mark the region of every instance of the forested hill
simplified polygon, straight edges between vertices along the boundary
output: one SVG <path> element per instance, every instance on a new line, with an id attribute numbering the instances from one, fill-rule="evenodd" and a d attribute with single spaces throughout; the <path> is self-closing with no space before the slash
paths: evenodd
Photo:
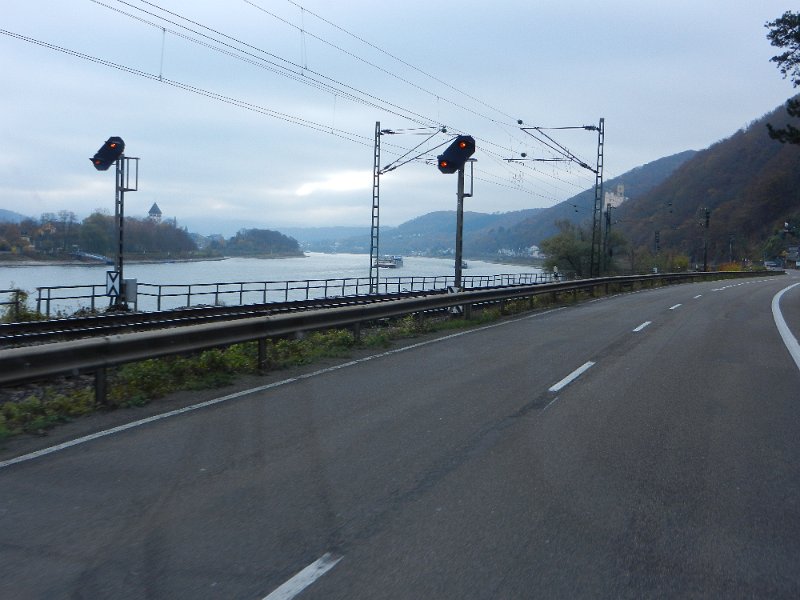
<path id="1" fill-rule="evenodd" d="M 496 229 L 470 239 L 465 236 L 465 246 L 469 252 L 485 254 L 493 252 L 500 248 L 516 249 L 537 245 L 543 240 L 557 233 L 556 221 L 567 220 L 579 225 L 588 222 L 590 229 L 595 196 L 594 187 L 571 198 L 552 207 L 540 210 L 510 227 L 505 229 Z M 650 191 L 670 176 L 682 165 L 696 154 L 692 149 L 677 154 L 662 158 L 635 168 L 618 177 L 612 178 L 604 183 L 604 190 L 615 190 L 618 184 L 624 185 L 624 195 L 630 199 L 635 199 Z"/>
<path id="2" fill-rule="evenodd" d="M 747 257 L 759 259 L 765 242 L 788 221 L 796 224 L 800 219 L 800 146 L 780 143 L 768 137 L 766 123 L 782 126 L 790 119 L 782 106 L 729 137 L 696 154 L 660 185 L 645 194 L 626 203 L 614 212 L 615 225 L 635 247 L 653 248 L 655 231 L 659 231 L 661 251 L 690 255 L 695 262 L 703 243 L 705 209 L 709 209 L 709 259 L 715 261 Z"/>
<path id="3" fill-rule="evenodd" d="M 381 248 L 388 253 L 422 253 L 429 254 L 444 253 L 455 247 L 456 211 L 438 211 L 418 217 L 390 230 L 381 237 Z M 473 241 L 484 237 L 494 231 L 502 231 L 515 225 L 520 222 L 540 213 L 543 209 L 527 209 L 525 210 L 491 214 L 467 211 L 464 214 L 464 251 L 474 255 Z M 490 253 L 496 253 L 500 246 L 491 248 Z"/>

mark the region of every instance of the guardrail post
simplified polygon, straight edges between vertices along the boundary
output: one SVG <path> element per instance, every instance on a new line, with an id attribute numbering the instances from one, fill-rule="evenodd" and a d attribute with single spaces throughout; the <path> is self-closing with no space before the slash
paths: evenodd
<path id="1" fill-rule="evenodd" d="M 105 366 L 95 371 L 95 401 L 97 405 L 103 406 L 107 406 L 107 372 Z"/>
<path id="2" fill-rule="evenodd" d="M 352 325 L 352 331 L 355 343 L 359 343 L 361 340 L 361 328 L 362 330 L 361 322 L 358 322 Z"/>
<path id="3" fill-rule="evenodd" d="M 13 317 L 15 321 L 18 321 L 20 317 L 20 306 L 21 290 L 18 289 L 14 291 L 14 309 L 13 313 L 14 317 Z"/>
<path id="4" fill-rule="evenodd" d="M 258 354 L 257 363 L 257 367 L 259 374 L 264 374 L 269 368 L 269 362 L 267 350 L 267 338 L 260 338 L 257 340 Z"/>

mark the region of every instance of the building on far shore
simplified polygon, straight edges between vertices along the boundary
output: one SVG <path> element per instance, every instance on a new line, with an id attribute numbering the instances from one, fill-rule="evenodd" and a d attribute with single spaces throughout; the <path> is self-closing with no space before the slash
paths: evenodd
<path id="1" fill-rule="evenodd" d="M 155 222 L 158 223 L 162 220 L 162 212 L 156 203 L 154 202 L 148 213 L 149 218 Z"/>
<path id="2" fill-rule="evenodd" d="M 606 207 L 613 208 L 617 208 L 627 199 L 624 194 L 624 184 L 617 184 L 615 191 L 606 191 L 604 194 L 604 202 Z"/>

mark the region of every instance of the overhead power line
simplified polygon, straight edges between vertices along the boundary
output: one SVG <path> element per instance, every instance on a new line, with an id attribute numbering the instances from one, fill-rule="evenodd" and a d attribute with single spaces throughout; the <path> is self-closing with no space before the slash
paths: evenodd
<path id="1" fill-rule="evenodd" d="M 306 13 L 311 15 L 330 26 L 338 30 L 409 68 L 456 92 L 461 96 L 468 98 L 489 109 L 513 121 L 518 119 L 501 110 L 458 88 L 430 73 L 381 48 L 378 46 L 304 7 L 292 0 L 286 0 L 291 4 L 299 8 Z M 256 6 L 251 0 L 242 0 L 248 4 Z M 450 100 L 446 101 L 460 107 L 462 107 Z M 484 117 L 493 121 L 495 120 L 485 116 Z"/>
<path id="2" fill-rule="evenodd" d="M 397 116 L 420 124 L 429 125 L 436 122 L 429 118 L 381 98 L 276 55 L 175 13 L 145 0 L 138 0 L 145 4 L 241 46 L 239 47 L 142 8 L 124 0 L 116 0 L 117 2 L 219 45 L 221 48 L 202 40 L 197 39 L 178 30 L 170 29 L 170 33 L 191 42 L 255 66 L 265 69 L 303 84 L 329 93 L 347 98 L 354 102 L 380 109 Z M 89 0 L 93 3 L 163 31 L 163 25 L 153 22 L 110 5 L 99 0 Z"/>
<path id="3" fill-rule="evenodd" d="M 143 9 L 124 0 L 115 1 L 224 46 L 220 48 L 179 32 L 172 33 L 192 42 L 257 66 L 262 66 L 261 61 L 265 61 L 267 66 L 262 67 L 291 79 L 352 101 L 383 110 L 421 124 L 434 123 L 433 119 L 420 114 L 308 68 L 305 52 L 305 36 L 311 37 L 404 83 L 452 104 L 499 126 L 498 120 L 462 105 L 451 101 L 357 55 L 350 51 L 306 30 L 304 21 L 306 13 L 406 66 L 489 108 L 510 119 L 510 115 L 488 104 L 409 63 L 294 2 L 288 1 L 300 9 L 303 22 L 300 27 L 249 0 L 242 0 L 247 4 L 295 29 L 301 33 L 304 52 L 302 65 L 266 51 L 160 6 L 148 0 L 133 0 L 213 34 L 209 35 Z M 587 165 L 564 147 L 545 135 L 556 146 L 553 150 L 567 156 L 582 166 Z M 162 25 L 150 22 L 115 8 L 108 7 L 127 16 L 131 16 L 152 26 L 164 29 Z M 98 0 L 90 0 L 100 5 L 109 7 Z M 503 147 L 487 140 L 486 144 Z M 423 157 L 424 153 L 406 162 Z M 212 36 L 223 36 L 223 41 Z M 275 64 L 275 59 L 284 64 Z M 488 146 L 482 145 L 482 149 L 486 150 Z"/>
<path id="4" fill-rule="evenodd" d="M 384 169 L 391 170 L 403 164 L 422 159 L 431 159 L 430 154 L 435 148 L 413 154 L 431 138 L 430 129 L 442 130 L 441 125 L 431 125 L 438 121 L 322 73 L 309 69 L 305 55 L 300 64 L 279 56 L 145 0 L 115 0 L 120 4 L 140 14 L 134 14 L 99 0 L 89 0 L 98 5 L 161 31 L 162 38 L 166 33 L 226 56 L 280 75 L 294 81 L 351 101 L 378 109 L 423 126 L 412 130 L 417 135 L 429 136 L 426 140 L 410 149 L 390 143 L 386 144 L 388 153 L 398 157 Z M 1 29 L 2 34 L 110 68 L 167 85 L 256 113 L 327 134 L 367 147 L 371 146 L 373 140 L 363 135 L 304 118 L 163 76 L 163 56 L 159 75 Z M 508 179 L 506 184 L 491 180 L 486 182 L 552 201 L 552 195 L 529 190 L 519 175 L 522 170 L 507 164 L 497 151 L 511 151 L 503 145 L 476 136 L 487 159 L 505 174 Z M 403 65 L 509 119 L 510 115 L 472 96 L 295 3 L 287 0 L 306 14 L 318 19 Z M 404 83 L 490 121 L 496 126 L 502 125 L 499 120 L 448 100 L 374 63 L 361 59 L 353 52 L 332 43 L 297 26 L 280 19 L 285 24 L 300 30 L 304 35 L 319 41 Z M 545 178 L 575 187 L 579 185 L 550 173 L 523 165 L 540 181 Z M 551 151 L 573 155 L 569 150 L 553 141 Z M 247 4 L 272 15 L 249 0 L 243 0 Z M 487 176 L 502 180 L 503 176 L 486 172 Z M 151 7 L 153 12 L 131 2 L 136 2 Z M 453 133 L 464 133 L 453 127 Z"/>
<path id="5" fill-rule="evenodd" d="M 0 29 L 0 34 L 56 51 L 85 60 L 186 91 L 281 120 L 325 133 L 364 145 L 369 145 L 369 138 L 355 133 L 333 128 L 316 122 L 225 95 L 144 71 L 56 45 L 2 29 Z"/>

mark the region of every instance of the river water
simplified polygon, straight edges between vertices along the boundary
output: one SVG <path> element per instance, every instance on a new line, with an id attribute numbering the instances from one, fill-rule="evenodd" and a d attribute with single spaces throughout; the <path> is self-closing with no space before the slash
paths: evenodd
<path id="1" fill-rule="evenodd" d="M 159 285 L 178 286 L 235 282 L 271 282 L 365 278 L 369 278 L 369 256 L 365 254 L 336 254 L 308 253 L 303 257 L 276 259 L 234 258 L 212 261 L 143 263 L 125 263 L 124 278 L 137 280 L 140 291 Z M 18 266 L 2 265 L 0 269 L 0 290 L 17 288 L 28 292 L 33 304 L 39 287 L 70 286 L 105 286 L 106 272 L 114 267 L 107 265 L 82 265 L 56 266 L 52 265 Z M 393 269 L 380 269 L 380 278 L 453 276 L 454 270 L 453 260 L 421 257 L 405 257 L 401 268 Z M 534 273 L 541 272 L 536 268 L 476 261 L 468 261 L 468 268 L 463 271 L 464 276 Z M 77 307 L 74 302 L 62 302 L 52 310 L 73 310 Z M 144 310 L 154 309 L 145 305 Z"/>

